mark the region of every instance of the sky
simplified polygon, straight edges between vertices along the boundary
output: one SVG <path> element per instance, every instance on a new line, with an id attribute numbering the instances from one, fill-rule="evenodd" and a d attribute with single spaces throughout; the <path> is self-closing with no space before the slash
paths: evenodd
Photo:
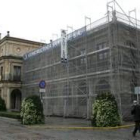
<path id="1" fill-rule="evenodd" d="M 3 38 L 7 33 L 7 31 L 10 31 L 10 36 L 20 38 L 36 41 L 47 43 L 52 39 L 53 40 L 60 38 L 61 33 L 61 29 L 69 30 L 67 31 L 69 32 L 73 31 L 71 29 L 66 27 L 68 26 L 72 27 L 74 31 L 75 30 L 85 26 L 85 16 L 90 18 L 92 23 L 93 22 L 103 17 L 104 17 L 107 12 L 106 3 L 112 0 L 0 0 L 0 32 Z M 137 18 L 140 19 L 140 0 L 117 0 L 117 1 L 124 11 L 127 13 L 135 8 L 136 8 Z M 89 20 L 86 20 L 86 24 L 88 24 Z"/>

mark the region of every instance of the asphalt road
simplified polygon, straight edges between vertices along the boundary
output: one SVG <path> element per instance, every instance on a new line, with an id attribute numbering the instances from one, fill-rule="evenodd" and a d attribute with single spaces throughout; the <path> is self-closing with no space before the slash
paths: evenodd
<path id="1" fill-rule="evenodd" d="M 0 117 L 0 140 L 140 140 L 140 133 L 137 133 L 137 137 L 133 138 L 132 133 L 133 127 L 124 128 L 118 129 L 111 129 L 107 130 L 97 129 L 91 130 L 93 129 L 74 129 L 74 127 L 79 126 L 82 128 L 82 127 L 86 127 L 90 125 L 89 122 L 82 120 L 74 119 L 70 119 L 52 118 L 54 119 L 47 118 L 46 124 L 41 126 L 25 126 L 20 124 L 17 120 L 4 118 Z M 51 127 L 49 128 L 48 126 L 52 126 L 52 129 Z M 69 128 L 69 126 L 72 126 L 72 128 Z"/>

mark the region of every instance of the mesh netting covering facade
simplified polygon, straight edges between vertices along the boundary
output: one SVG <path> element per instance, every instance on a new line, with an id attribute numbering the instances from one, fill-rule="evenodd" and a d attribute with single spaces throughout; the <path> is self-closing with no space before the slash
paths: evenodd
<path id="1" fill-rule="evenodd" d="M 140 85 L 139 73 L 140 59 L 139 60 L 140 39 L 139 24 L 135 25 L 135 20 L 132 18 L 131 20 L 126 16 L 118 12 L 113 12 L 113 13 L 91 24 L 73 32 L 70 34 L 68 34 L 68 63 L 61 63 L 60 53 L 61 53 L 60 39 L 53 41 L 49 44 L 40 49 L 25 55 L 24 65 L 23 86 L 23 93 L 24 97 L 28 96 L 32 94 L 39 94 L 39 85 L 40 80 L 46 80 L 46 85 L 45 92 L 43 95 L 43 101 L 44 111 L 45 115 L 53 115 L 69 117 L 73 117 L 90 118 L 91 116 L 92 105 L 97 95 L 103 92 L 110 92 L 115 95 L 116 99 L 118 103 L 119 110 L 124 118 L 128 117 L 130 114 L 130 108 L 132 101 L 135 97 L 134 96 L 134 88 Z"/>

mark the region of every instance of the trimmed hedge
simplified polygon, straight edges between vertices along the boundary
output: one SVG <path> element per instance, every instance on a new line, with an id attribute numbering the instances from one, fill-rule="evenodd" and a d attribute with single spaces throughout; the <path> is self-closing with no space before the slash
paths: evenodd
<path id="1" fill-rule="evenodd" d="M 17 113 L 13 112 L 0 112 L 0 116 L 5 117 L 17 119 L 18 119 L 22 118 L 20 117 L 20 113 L 15 112 Z"/>
<path id="2" fill-rule="evenodd" d="M 93 126 L 102 127 L 113 126 L 117 126 L 121 124 L 120 116 L 118 112 L 118 108 L 117 103 L 114 96 L 110 93 L 101 93 L 103 94 L 99 94 L 96 98 L 95 102 L 93 104 L 93 109 L 92 120 L 92 124 Z"/>
<path id="3" fill-rule="evenodd" d="M 21 110 L 21 114 L 20 112 L 22 123 L 23 124 L 27 124 L 25 125 L 34 124 L 43 124 L 44 122 L 43 107 L 42 103 L 41 102 L 40 97 L 36 95 L 33 95 L 28 97 L 22 101 Z"/>
<path id="4" fill-rule="evenodd" d="M 6 107 L 5 100 L 3 100 L 0 96 L 0 111 L 6 111 Z"/>

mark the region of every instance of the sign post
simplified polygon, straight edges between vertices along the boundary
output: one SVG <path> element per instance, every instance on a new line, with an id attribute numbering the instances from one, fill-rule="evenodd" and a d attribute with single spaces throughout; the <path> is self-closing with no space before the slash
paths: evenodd
<path id="1" fill-rule="evenodd" d="M 43 103 L 43 94 L 47 91 L 45 90 L 46 84 L 47 83 L 43 80 L 42 79 L 39 83 L 39 89 L 41 102 Z"/>

